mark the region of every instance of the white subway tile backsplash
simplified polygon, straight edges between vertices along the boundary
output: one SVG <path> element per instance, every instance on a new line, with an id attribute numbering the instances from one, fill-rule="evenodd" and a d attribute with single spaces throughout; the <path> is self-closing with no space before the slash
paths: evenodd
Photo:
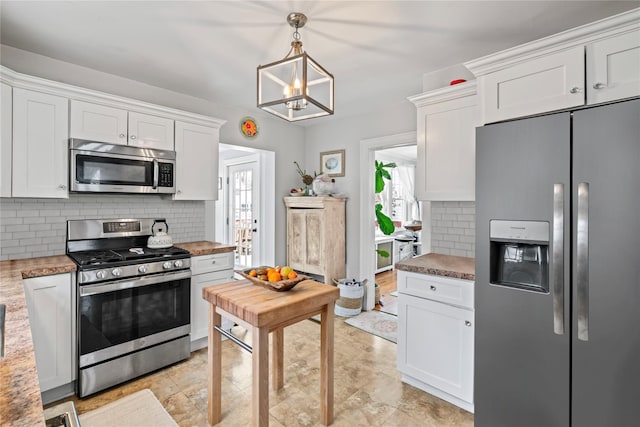
<path id="1" fill-rule="evenodd" d="M 2 198 L 0 202 L 0 260 L 28 258 L 32 257 L 65 254 L 66 221 L 70 219 L 111 218 L 166 218 L 169 225 L 169 231 L 175 242 L 203 240 L 205 233 L 204 202 L 194 201 L 174 201 L 167 197 L 151 195 L 115 195 L 71 194 L 68 199 L 36 199 Z"/>
<path id="2" fill-rule="evenodd" d="M 475 257 L 475 202 L 463 201 L 448 201 L 444 202 L 431 202 L 431 226 L 432 230 L 431 243 L 431 252 L 458 256 Z"/>
<path id="3" fill-rule="evenodd" d="M 7 226 L 8 227 L 19 225 L 23 224 L 23 219 L 21 218 L 8 218 L 4 219 L 4 217 L 1 221 L 2 224 Z"/>

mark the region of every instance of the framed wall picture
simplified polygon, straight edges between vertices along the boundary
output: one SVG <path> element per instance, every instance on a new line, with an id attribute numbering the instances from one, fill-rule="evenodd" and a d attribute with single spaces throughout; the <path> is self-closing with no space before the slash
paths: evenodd
<path id="1" fill-rule="evenodd" d="M 344 149 L 340 150 L 330 151 L 320 153 L 320 169 L 322 174 L 327 174 L 332 177 L 341 177 L 345 176 L 345 150 Z"/>

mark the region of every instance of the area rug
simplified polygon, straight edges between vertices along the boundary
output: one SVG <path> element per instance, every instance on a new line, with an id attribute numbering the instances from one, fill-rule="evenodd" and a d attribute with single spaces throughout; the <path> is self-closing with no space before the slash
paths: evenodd
<path id="1" fill-rule="evenodd" d="M 397 316 L 398 312 L 398 297 L 390 294 L 383 297 L 381 303 L 382 303 L 378 309 L 379 311 L 393 315 Z"/>
<path id="2" fill-rule="evenodd" d="M 388 340 L 395 343 L 397 342 L 397 317 L 389 314 L 373 310 L 374 311 L 366 311 L 345 321 L 348 324 L 364 331 Z"/>
<path id="3" fill-rule="evenodd" d="M 138 427 L 143 426 L 166 427 L 178 427 L 178 425 L 161 404 L 151 390 L 144 389 L 103 406 L 97 409 L 79 415 L 79 419 L 82 427 Z"/>

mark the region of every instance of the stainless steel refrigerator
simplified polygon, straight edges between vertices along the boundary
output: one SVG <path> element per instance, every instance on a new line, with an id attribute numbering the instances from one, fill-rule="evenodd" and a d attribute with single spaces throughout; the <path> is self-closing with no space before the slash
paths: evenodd
<path id="1" fill-rule="evenodd" d="M 640 425 L 640 98 L 617 103 L 484 126 L 476 130 L 476 232 L 475 427 L 526 426 L 623 427 Z"/>

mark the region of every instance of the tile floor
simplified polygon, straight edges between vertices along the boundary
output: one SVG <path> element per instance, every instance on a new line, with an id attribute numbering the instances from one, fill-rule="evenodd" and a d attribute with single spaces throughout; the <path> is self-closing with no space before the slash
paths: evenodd
<path id="1" fill-rule="evenodd" d="M 473 426 L 473 415 L 448 403 L 401 382 L 396 366 L 396 345 L 390 342 L 345 324 L 343 318 L 335 317 L 335 383 L 334 426 Z M 270 426 L 321 426 L 320 394 L 319 349 L 320 324 L 308 319 L 285 329 L 285 387 L 278 392 L 270 391 Z M 150 388 L 180 426 L 206 426 L 207 400 L 207 348 L 192 353 L 190 359 L 83 400 L 74 399 L 79 414 L 88 411 L 144 388 Z M 223 344 L 223 373 L 222 394 L 223 419 L 220 426 L 245 426 L 251 424 L 251 355 L 227 339 Z M 237 326 L 234 331 L 237 335 L 247 333 Z"/>

